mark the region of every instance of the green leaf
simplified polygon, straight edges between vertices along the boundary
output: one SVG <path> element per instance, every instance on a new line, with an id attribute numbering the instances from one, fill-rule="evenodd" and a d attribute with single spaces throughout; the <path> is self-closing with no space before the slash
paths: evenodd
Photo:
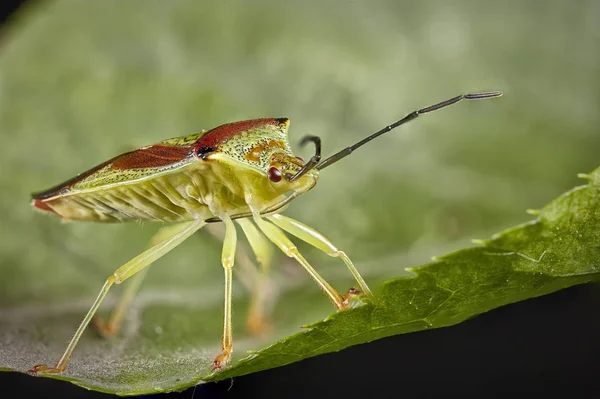
<path id="1" fill-rule="evenodd" d="M 354 308 L 331 315 L 323 320 L 304 327 L 304 331 L 283 339 L 234 363 L 231 367 L 219 372 L 190 375 L 186 368 L 191 365 L 179 358 L 176 365 L 168 361 L 136 361 L 118 360 L 118 373 L 99 365 L 109 361 L 110 356 L 103 356 L 66 377 L 60 377 L 89 388 L 122 394 L 136 394 L 185 388 L 201 381 L 219 380 L 279 366 L 303 359 L 387 336 L 453 325 L 473 316 L 503 305 L 545 294 L 574 285 L 597 280 L 600 276 L 598 269 L 600 254 L 600 168 L 585 177 L 590 180 L 588 185 L 577 187 L 561 196 L 536 213 L 538 217 L 530 222 L 504 231 L 487 240 L 480 240 L 481 247 L 468 248 L 436 258 L 434 262 L 411 270 L 417 275 L 385 281 L 373 302 L 363 303 L 359 300 Z M 206 367 L 212 360 L 202 353 L 192 352 L 193 356 L 189 360 L 196 361 L 200 358 Z M 157 383 L 157 377 L 164 367 L 173 378 Z"/>
<path id="2" fill-rule="evenodd" d="M 290 141 L 305 160 L 312 151 L 294 146 L 305 133 L 322 137 L 325 156 L 416 109 L 469 90 L 506 90 L 502 99 L 459 105 L 422 118 L 364 147 L 355 155 L 323 171 L 317 188 L 294 201 L 287 213 L 322 232 L 351 257 L 377 296 L 374 301 L 334 315 L 331 304 L 299 267 L 282 255 L 274 258 L 270 295 L 271 335 L 255 338 L 243 328 L 249 300 L 247 269 L 254 266 L 243 241 L 234 273 L 234 357 L 230 368 L 212 375 L 209 367 L 220 348 L 223 284 L 219 241 L 202 231 L 153 265 L 118 337 L 104 341 L 90 328 L 80 340 L 66 374 L 56 377 L 101 391 L 126 394 L 182 389 L 200 381 L 216 380 L 268 368 L 386 336 L 454 324 L 492 308 L 595 279 L 598 254 L 598 171 L 589 175 L 590 184 L 567 193 L 542 210 L 534 222 L 511 229 L 468 250 L 470 237 L 484 237 L 524 220 L 522 209 L 543 204 L 576 183 L 575 172 L 596 167 L 599 144 L 597 80 L 598 44 L 586 25 L 569 23 L 593 14 L 594 0 L 571 10 L 574 18 L 564 18 L 564 1 L 548 1 L 542 15 L 536 3 L 458 3 L 411 8 L 400 2 L 293 2 L 232 0 L 224 2 L 55 1 L 29 7 L 4 32 L 0 60 L 0 131 L 3 147 L 0 174 L 0 369 L 25 371 L 37 363 L 55 363 L 108 274 L 143 250 L 157 225 L 66 224 L 31 210 L 29 194 L 63 181 L 123 151 L 236 120 L 273 116 L 291 117 Z M 300 245 L 307 259 L 341 292 L 355 284 L 341 262 Z M 115 287 L 99 311 L 105 316 L 117 300 L 122 287 Z M 452 253 L 409 273 L 403 269 L 448 251 Z M 556 48 L 523 39 L 543 37 Z M 514 16 L 509 33 L 501 18 Z M 219 225 L 209 232 L 219 236 Z"/>
<path id="3" fill-rule="evenodd" d="M 488 240 L 476 240 L 480 247 L 463 249 L 437 258 L 432 263 L 411 269 L 417 276 L 385 281 L 379 295 L 373 303 L 332 315 L 323 321 L 312 324 L 308 331 L 289 337 L 242 360 L 234 366 L 213 376 L 211 380 L 226 378 L 274 367 L 387 336 L 453 325 L 499 306 L 550 293 L 573 285 L 599 280 L 600 274 L 600 168 L 586 177 L 590 183 L 567 192 L 536 213 L 538 217 L 530 222 L 498 233 Z"/>

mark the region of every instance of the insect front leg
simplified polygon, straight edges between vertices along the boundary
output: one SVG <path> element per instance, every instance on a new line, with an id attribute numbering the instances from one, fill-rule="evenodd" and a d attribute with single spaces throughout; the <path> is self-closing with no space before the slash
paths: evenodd
<path id="1" fill-rule="evenodd" d="M 334 257 L 338 257 L 342 259 L 357 282 L 362 292 L 368 296 L 372 296 L 372 293 L 364 280 L 348 256 L 344 252 L 339 250 L 326 238 L 322 234 L 302 223 L 280 214 L 276 214 L 268 217 L 268 219 L 281 228 L 291 234 L 326 253 L 328 255 Z M 346 301 L 354 289 L 351 288 L 345 297 Z"/>
<path id="2" fill-rule="evenodd" d="M 221 217 L 225 225 L 226 229 L 222 253 L 222 263 L 224 270 L 225 279 L 224 300 L 224 323 L 222 343 L 222 353 L 216 357 L 213 363 L 213 370 L 220 369 L 229 362 L 233 347 L 231 315 L 232 311 L 231 307 L 232 303 L 232 270 L 234 262 L 236 248 L 237 238 L 236 230 L 232 220 L 227 216 Z"/>
<path id="3" fill-rule="evenodd" d="M 261 231 L 276 245 L 288 256 L 294 258 L 301 264 L 314 280 L 329 297 L 334 304 L 335 307 L 339 310 L 345 309 L 348 305 L 347 301 L 321 276 L 317 272 L 300 253 L 296 247 L 285 235 L 278 227 L 273 224 L 262 219 L 259 214 L 255 213 L 253 217 L 255 222 Z"/>
<path id="4" fill-rule="evenodd" d="M 178 228 L 171 231 L 172 235 L 163 238 L 165 239 L 137 256 L 119 268 L 107 279 L 94 303 L 88 312 L 69 343 L 65 351 L 55 366 L 51 367 L 44 365 L 37 365 L 28 371 L 34 374 L 40 373 L 55 374 L 63 373 L 68 364 L 73 351 L 87 326 L 113 284 L 119 284 L 139 272 L 152 263 L 173 249 L 206 224 L 203 220 L 198 220 L 191 222 L 177 225 Z"/>
<path id="5" fill-rule="evenodd" d="M 107 322 L 100 316 L 96 314 L 92 319 L 92 323 L 103 337 L 107 338 L 113 336 L 117 333 L 126 312 L 129 307 L 149 269 L 145 268 L 130 279 L 119 301 L 111 313 Z M 156 246 L 161 242 L 176 234 L 182 227 L 178 224 L 172 226 L 168 226 L 160 229 L 151 239 L 149 243 L 149 248 Z"/>
<path id="6" fill-rule="evenodd" d="M 256 227 L 249 219 L 237 219 L 236 221 L 242 228 L 260 266 L 260 270 L 256 276 L 256 281 L 252 288 L 251 298 L 246 325 L 247 330 L 254 335 L 263 335 L 271 329 L 265 317 L 268 294 L 268 274 L 273 253 L 273 246 L 269 241 Z"/>

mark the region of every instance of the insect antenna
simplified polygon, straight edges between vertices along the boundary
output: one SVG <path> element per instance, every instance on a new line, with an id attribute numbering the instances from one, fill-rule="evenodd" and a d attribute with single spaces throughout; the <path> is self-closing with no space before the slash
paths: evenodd
<path id="1" fill-rule="evenodd" d="M 315 145 L 315 155 L 294 175 L 288 180 L 292 182 L 299 178 L 317 166 L 321 159 L 321 141 L 320 137 L 314 136 L 306 136 L 299 142 L 300 146 L 304 146 L 307 142 L 313 142 Z"/>
<path id="2" fill-rule="evenodd" d="M 319 163 L 314 166 L 316 169 L 320 170 L 325 168 L 347 156 L 360 147 L 366 144 L 372 140 L 416 118 L 421 115 L 441 109 L 456 103 L 462 100 L 478 100 L 499 97 L 503 95 L 503 93 L 498 91 L 491 91 L 493 92 L 473 93 L 460 95 L 430 106 L 414 111 L 398 121 L 376 132 L 353 145 L 342 150 Z M 292 178 L 296 179 L 300 173 L 300 172 Z M 308 169 L 303 172 L 306 173 Z M 301 172 L 305 169 L 304 167 Z"/>

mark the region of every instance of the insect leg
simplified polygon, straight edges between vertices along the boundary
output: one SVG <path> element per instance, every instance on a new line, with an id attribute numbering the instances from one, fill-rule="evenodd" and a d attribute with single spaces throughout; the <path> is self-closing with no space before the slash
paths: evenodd
<path id="1" fill-rule="evenodd" d="M 328 295 L 338 310 L 344 309 L 347 307 L 347 303 L 342 297 L 324 278 L 319 275 L 316 271 L 300 253 L 296 247 L 285 235 L 278 227 L 273 224 L 262 219 L 259 214 L 254 214 L 253 218 L 261 231 L 288 256 L 297 260 L 305 269 L 326 294 Z"/>
<path id="2" fill-rule="evenodd" d="M 266 315 L 269 311 L 268 306 L 268 298 L 274 295 L 273 288 L 268 278 L 268 271 L 272 254 L 272 245 L 264 235 L 258 231 L 254 224 L 248 221 L 247 223 L 240 223 L 246 234 L 251 236 L 250 244 L 256 259 L 259 263 L 260 267 L 256 267 L 255 260 L 251 258 L 245 247 L 238 247 L 236 253 L 236 269 L 238 272 L 235 277 L 239 277 L 241 281 L 251 294 L 251 298 L 248 308 L 248 315 L 246 319 L 246 330 L 256 336 L 261 336 L 268 332 L 270 328 Z M 208 224 L 207 232 L 222 243 L 224 238 L 226 229 L 223 223 L 215 224 Z M 233 221 L 235 217 L 230 217 Z M 221 217 L 217 219 L 221 222 Z"/>
<path id="3" fill-rule="evenodd" d="M 370 289 L 350 259 L 344 252 L 339 250 L 326 238 L 320 233 L 306 225 L 293 219 L 287 217 L 280 214 L 275 214 L 267 218 L 282 229 L 324 252 L 329 256 L 341 258 L 359 285 L 362 292 L 368 296 L 372 296 Z"/>
<path id="4" fill-rule="evenodd" d="M 119 330 L 126 311 L 129 307 L 149 269 L 144 269 L 133 277 L 125 289 L 117 304 L 110 314 L 107 322 L 102 316 L 96 315 L 92 318 L 91 322 L 103 338 L 108 338 L 114 336 Z"/>
<path id="5" fill-rule="evenodd" d="M 258 262 L 260 266 L 260 270 L 256 277 L 256 281 L 252 289 L 252 297 L 250 302 L 246 326 L 247 330 L 256 335 L 262 334 L 269 330 L 269 326 L 266 320 L 265 313 L 268 292 L 267 287 L 269 270 L 273 253 L 271 244 L 268 240 L 256 227 L 249 219 L 236 219 L 237 223 L 241 226 L 248 240 Z"/>
<path id="6" fill-rule="evenodd" d="M 93 316 L 92 322 L 101 335 L 107 338 L 116 334 L 119 329 L 125 313 L 129 307 L 149 269 L 145 268 L 134 276 L 128 284 L 123 293 L 118 303 L 111 313 L 107 323 L 100 315 Z M 151 239 L 149 244 L 149 248 L 153 247 L 163 241 L 174 235 L 182 228 L 177 224 L 172 226 L 168 226 L 160 229 Z"/>
<path id="7" fill-rule="evenodd" d="M 224 269 L 225 279 L 224 302 L 224 323 L 222 343 L 222 353 L 216 357 L 213 363 L 213 370 L 221 369 L 231 358 L 232 348 L 232 334 L 231 315 L 232 311 L 231 307 L 232 297 L 232 268 L 233 268 L 237 239 L 236 230 L 232 220 L 227 216 L 221 218 L 225 224 L 226 228 L 225 236 L 222 253 L 222 264 Z"/>
<path id="8" fill-rule="evenodd" d="M 116 270 L 105 282 L 98 296 L 75 333 L 62 356 L 54 367 L 42 365 L 36 365 L 29 371 L 34 374 L 41 372 L 51 374 L 56 374 L 64 372 L 69 362 L 72 353 L 87 326 L 113 284 L 119 284 L 143 269 L 176 247 L 200 228 L 206 224 L 201 220 L 179 224 L 178 229 L 171 231 L 172 235 L 164 238 L 164 240 L 137 256 Z"/>

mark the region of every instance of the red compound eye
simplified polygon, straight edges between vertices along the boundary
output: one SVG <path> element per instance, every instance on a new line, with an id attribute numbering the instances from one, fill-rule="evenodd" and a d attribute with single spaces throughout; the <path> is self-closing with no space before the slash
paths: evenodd
<path id="1" fill-rule="evenodd" d="M 279 169 L 275 167 L 271 167 L 268 171 L 268 177 L 272 182 L 276 183 L 282 180 L 282 175 Z"/>

